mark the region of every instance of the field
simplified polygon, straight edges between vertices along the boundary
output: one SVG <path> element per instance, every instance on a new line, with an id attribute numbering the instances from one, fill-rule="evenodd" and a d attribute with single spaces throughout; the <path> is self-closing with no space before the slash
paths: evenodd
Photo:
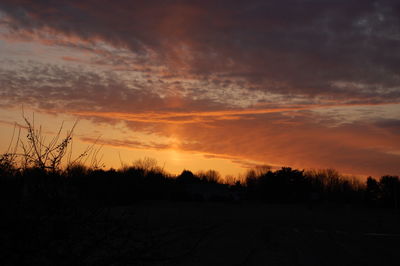
<path id="1" fill-rule="evenodd" d="M 322 205 L 310 207 L 303 205 L 276 205 L 252 202 L 248 203 L 186 202 L 146 201 L 131 206 L 109 207 L 101 207 L 88 206 L 77 209 L 48 214 L 26 210 L 16 218 L 2 219 L 2 250 L 7 252 L 1 256 L 4 265 L 13 265 L 17 263 L 28 265 L 106 265 L 399 265 L 400 259 L 400 214 L 394 210 L 378 209 L 367 209 L 363 207 L 340 207 L 333 205 Z"/>

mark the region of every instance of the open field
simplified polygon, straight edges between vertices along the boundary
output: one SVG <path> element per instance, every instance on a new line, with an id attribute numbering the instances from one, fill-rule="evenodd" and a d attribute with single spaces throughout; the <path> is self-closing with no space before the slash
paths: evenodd
<path id="1" fill-rule="evenodd" d="M 368 209 L 361 207 L 338 207 L 331 205 L 318 206 L 311 209 L 303 205 L 278 205 L 255 203 L 177 202 L 148 201 L 131 206 L 103 208 L 85 207 L 70 212 L 36 215 L 28 212 L 17 219 L 2 220 L 2 250 L 7 252 L 1 255 L 2 265 L 12 265 L 16 263 L 50 265 L 137 265 L 399 265 L 400 255 L 398 251 L 400 244 L 400 216 L 397 211 L 381 209 Z"/>

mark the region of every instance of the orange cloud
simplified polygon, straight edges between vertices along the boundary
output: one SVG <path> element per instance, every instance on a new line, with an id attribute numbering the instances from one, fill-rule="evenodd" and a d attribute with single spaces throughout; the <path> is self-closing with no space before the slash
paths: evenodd
<path id="1" fill-rule="evenodd" d="M 63 56 L 62 59 L 66 61 L 79 62 L 81 61 L 81 59 L 73 57 L 67 56 Z"/>
<path id="2" fill-rule="evenodd" d="M 276 113 L 291 112 L 307 110 L 323 109 L 335 107 L 352 107 L 359 106 L 382 105 L 390 104 L 388 103 L 378 104 L 349 104 L 315 105 L 300 105 L 291 107 L 287 107 L 250 109 L 222 110 L 214 111 L 198 111 L 194 112 L 189 110 L 185 112 L 165 112 L 161 111 L 155 112 L 129 113 L 125 112 L 79 111 L 72 111 L 71 114 L 86 117 L 95 117 L 120 120 L 133 122 L 156 123 L 184 124 L 197 123 L 218 120 L 235 120 L 244 119 L 243 116 L 250 115 L 256 115 Z M 289 123 L 296 123 L 296 121 L 286 122 Z"/>
<path id="3" fill-rule="evenodd" d="M 106 112 L 94 112 L 86 111 L 72 112 L 71 114 L 88 117 L 96 117 L 112 119 L 135 122 L 159 123 L 183 124 L 204 122 L 218 120 L 236 120 L 241 119 L 243 115 L 251 115 L 283 112 L 305 110 L 310 109 L 309 105 L 308 107 L 279 108 L 273 109 L 263 109 L 231 110 L 214 111 L 192 112 L 156 112 L 134 113 Z"/>

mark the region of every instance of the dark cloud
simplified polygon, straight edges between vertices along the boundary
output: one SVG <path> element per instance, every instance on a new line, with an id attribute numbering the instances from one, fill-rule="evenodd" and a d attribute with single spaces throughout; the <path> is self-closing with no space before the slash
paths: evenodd
<path id="1" fill-rule="evenodd" d="M 220 80 L 230 77 L 229 82 L 244 77 L 249 88 L 280 93 L 329 97 L 356 102 L 399 101 L 399 77 L 398 70 L 400 66 L 399 40 L 400 30 L 400 8 L 397 1 L 361 0 L 337 1 L 319 0 L 263 1 L 259 0 L 247 1 L 159 1 L 73 1 L 34 1 L 4 0 L 0 6 L 7 16 L 8 25 L 16 31 L 24 30 L 38 32 L 45 30 L 53 30 L 55 34 L 61 34 L 95 42 L 101 40 L 115 47 L 124 47 L 150 61 L 166 66 L 182 75 L 193 75 L 200 79 L 215 76 Z"/>
<path id="2" fill-rule="evenodd" d="M 380 119 L 382 120 L 378 120 L 375 124 L 377 127 L 382 128 L 386 130 L 389 130 L 396 134 L 400 135 L 400 124 L 400 119 Z M 399 137 L 398 141 L 400 141 L 400 136 Z"/>

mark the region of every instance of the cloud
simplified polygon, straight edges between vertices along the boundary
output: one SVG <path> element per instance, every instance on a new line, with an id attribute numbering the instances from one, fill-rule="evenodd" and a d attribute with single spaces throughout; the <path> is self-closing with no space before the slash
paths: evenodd
<path id="1" fill-rule="evenodd" d="M 264 104 L 249 108 L 238 108 L 222 102 L 214 102 L 208 98 L 195 100 L 190 96 L 163 96 L 158 94 L 158 90 L 144 89 L 135 87 L 148 86 L 145 80 L 138 80 L 132 83 L 122 79 L 118 74 L 110 72 L 95 72 L 79 67 L 66 67 L 31 62 L 18 69 L 0 69 L 0 80 L 3 85 L 1 92 L 1 100 L 3 104 L 12 106 L 24 104 L 46 112 L 70 114 L 104 123 L 117 123 L 122 120 L 132 132 L 142 132 L 179 140 L 175 143 L 155 143 L 138 139 L 133 140 L 105 139 L 103 144 L 119 147 L 129 147 L 137 149 L 174 149 L 227 158 L 243 165 L 248 165 L 247 161 L 254 161 L 278 166 L 285 165 L 302 168 L 315 167 L 333 167 L 349 173 L 370 174 L 398 173 L 399 147 L 398 119 L 357 117 L 349 122 L 343 119 L 335 109 L 329 112 L 315 112 L 332 108 L 350 108 L 346 113 L 347 117 L 351 108 L 368 108 L 371 104 L 343 104 L 334 101 L 330 104 L 313 103 L 292 105 L 286 103 Z"/>
<path id="2" fill-rule="evenodd" d="M 395 131 L 400 132 L 400 119 L 383 119 L 376 122 L 376 126 L 384 128 L 387 128 L 393 130 L 397 130 Z"/>
<path id="3" fill-rule="evenodd" d="M 81 67 L 70 67 L 51 64 L 45 64 L 29 62 L 15 62 L 10 70 L 6 64 L 0 65 L 0 81 L 2 85 L 1 95 L 3 104 L 18 105 L 22 103 L 29 104 L 48 110 L 55 109 L 55 111 L 62 109 L 70 111 L 81 111 L 88 110 L 132 112 L 139 111 L 157 111 L 157 109 L 168 110 L 185 109 L 185 105 L 190 106 L 193 111 L 202 108 L 215 109 L 213 101 L 198 100 L 180 103 L 180 97 L 172 95 L 159 95 L 156 90 L 152 90 L 151 85 L 158 85 L 158 89 L 168 90 L 169 83 L 161 82 L 156 84 L 147 80 L 126 80 L 116 73 L 101 71 L 91 71 Z"/>
<path id="4" fill-rule="evenodd" d="M 367 174 L 377 175 L 387 173 L 398 173 L 400 169 L 398 165 L 400 147 L 398 143 L 399 133 L 379 129 L 368 123 L 357 122 L 343 125 L 332 128 L 318 122 L 318 117 L 312 116 L 296 117 L 293 124 L 280 122 L 285 119 L 291 121 L 290 117 L 286 117 L 282 114 L 267 114 L 256 117 L 252 120 L 228 121 L 216 121 L 212 130 L 200 126 L 194 127 L 182 127 L 175 131 L 175 137 L 192 141 L 180 147 L 184 149 L 202 152 L 228 154 L 237 156 L 274 165 L 286 165 L 301 168 L 317 167 L 322 168 L 332 167 L 348 173 Z M 397 154 L 390 152 L 397 150 Z"/>
<path id="5" fill-rule="evenodd" d="M 399 87 L 399 37 L 400 29 L 398 4 L 394 1 L 353 0 L 344 2 L 298 0 L 294 1 L 220 1 L 217 5 L 207 1 L 102 1 L 101 6 L 95 1 L 4 1 L 0 4 L 0 8 L 6 15 L 6 24 L 12 32 L 26 31 L 34 33 L 49 32 L 54 36 L 65 36 L 93 43 L 104 42 L 112 47 L 129 50 L 147 64 L 163 66 L 172 74 L 210 81 L 215 80 L 236 83 L 244 82 L 245 86 L 250 89 L 288 95 L 305 95 L 327 99 L 334 97 L 343 101 L 364 102 L 398 102 L 400 98 Z M 110 64 L 117 64 L 129 55 L 124 54 Z M 111 62 L 100 58 L 97 63 Z M 112 53 L 104 56 L 112 58 Z"/>
<path id="6" fill-rule="evenodd" d="M 103 139 L 87 137 L 82 137 L 79 139 L 85 142 L 94 143 L 101 145 L 105 145 L 115 147 L 119 147 L 135 149 L 144 149 L 149 150 L 147 149 L 160 150 L 167 149 L 171 148 L 171 145 L 163 143 L 157 143 L 153 142 L 145 143 L 141 141 L 133 140 L 110 139 Z"/>
<path id="7" fill-rule="evenodd" d="M 335 100 L 321 103 L 317 100 L 298 101 L 294 100 L 266 101 L 261 101 L 248 107 L 233 104 L 228 100 L 209 97 L 200 97 L 195 93 L 180 93 L 174 90 L 177 81 L 153 81 L 146 79 L 127 79 L 117 72 L 92 70 L 81 66 L 74 67 L 51 64 L 46 64 L 29 61 L 7 61 L 0 65 L 0 81 L 2 86 L 0 103 L 4 106 L 19 106 L 23 104 L 50 112 L 57 112 L 64 111 L 78 116 L 155 123 L 198 123 L 217 120 L 235 120 L 248 118 L 252 115 L 309 110 L 314 110 L 331 108 L 386 105 L 386 102 L 345 103 Z M 200 90 L 199 94 L 208 92 Z M 239 98 L 245 96 L 238 94 Z"/>
<path id="8" fill-rule="evenodd" d="M 284 113 L 269 113 L 265 114 L 253 114 L 251 119 L 208 121 L 206 125 L 201 123 L 183 124 L 153 124 L 150 130 L 153 134 L 176 140 L 172 143 L 149 143 L 138 140 L 133 141 L 129 140 L 106 139 L 103 144 L 121 147 L 128 147 L 136 149 L 171 149 L 203 154 L 207 158 L 223 158 L 245 167 L 252 165 L 266 164 L 276 166 L 289 166 L 299 168 L 335 168 L 344 173 L 352 174 L 380 176 L 386 174 L 397 174 L 400 170 L 398 163 L 400 155 L 399 133 L 379 126 L 368 121 L 359 121 L 343 124 L 333 127 L 328 125 L 314 113 L 300 114 L 294 117 Z M 140 123 L 127 121 L 127 125 L 133 132 L 144 128 Z"/>

